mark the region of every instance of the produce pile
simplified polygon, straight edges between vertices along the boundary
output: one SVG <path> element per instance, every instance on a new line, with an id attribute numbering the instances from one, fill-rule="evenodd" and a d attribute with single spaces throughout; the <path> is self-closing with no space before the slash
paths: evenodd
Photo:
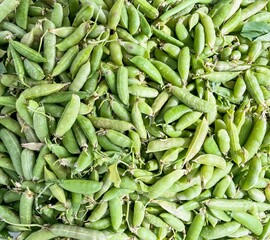
<path id="1" fill-rule="evenodd" d="M 17 240 L 78 239 L 93 240 L 126 240 L 131 239 L 156 240 L 250 239 L 270 240 L 270 130 L 269 126 L 270 86 L 269 52 L 270 44 L 270 1 L 266 0 L 152 0 L 58 0 L 2 0 L 0 4 L 0 171 L 0 235 L 2 239 L 12 239 L 9 233 L 19 233 Z"/>

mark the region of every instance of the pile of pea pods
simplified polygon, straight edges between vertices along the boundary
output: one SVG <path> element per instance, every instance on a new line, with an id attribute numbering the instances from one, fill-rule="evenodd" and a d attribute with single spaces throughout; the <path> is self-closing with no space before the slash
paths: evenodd
<path id="1" fill-rule="evenodd" d="M 270 128 L 269 117 L 270 95 L 270 33 L 270 0 L 142 0 L 2 0 L 0 4 L 0 239 L 35 240 L 61 239 L 104 240 L 223 240 L 270 240 Z"/>

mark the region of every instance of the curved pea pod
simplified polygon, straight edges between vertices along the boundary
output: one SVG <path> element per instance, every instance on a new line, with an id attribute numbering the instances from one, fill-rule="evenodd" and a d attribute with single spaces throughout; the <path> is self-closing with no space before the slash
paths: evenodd
<path id="1" fill-rule="evenodd" d="M 264 226 L 262 234 L 259 236 L 259 240 L 265 240 L 269 237 L 270 233 L 270 220 L 268 220 L 268 221 Z"/>
<path id="2" fill-rule="evenodd" d="M 201 112 L 193 111 L 194 112 L 189 112 L 183 115 L 179 120 L 175 126 L 175 129 L 178 131 L 183 131 L 185 129 L 198 121 L 202 115 L 202 113 Z"/>
<path id="3" fill-rule="evenodd" d="M 118 41 L 118 34 L 115 32 L 114 34 L 109 37 L 111 38 L 109 38 L 111 42 L 109 44 L 110 56 L 113 63 L 119 66 L 123 65 L 123 55 L 121 47 L 120 41 Z"/>
<path id="4" fill-rule="evenodd" d="M 239 199 L 209 199 L 204 202 L 204 203 L 207 207 L 218 210 L 229 211 L 238 212 L 242 212 L 249 211 L 255 207 L 257 207 L 256 206 L 255 202 L 249 200 Z"/>
<path id="5" fill-rule="evenodd" d="M 118 69 L 117 73 L 117 77 L 116 82 L 117 91 L 119 98 L 125 105 L 129 105 L 129 99 L 128 82 L 128 71 L 125 67 L 121 66 Z"/>
<path id="6" fill-rule="evenodd" d="M 112 226 L 114 230 L 118 230 L 120 228 L 122 221 L 123 210 L 122 203 L 122 199 L 118 197 L 115 197 L 109 201 L 109 206 L 111 221 Z"/>
<path id="7" fill-rule="evenodd" d="M 245 157 L 242 153 L 242 151 L 239 140 L 238 132 L 236 127 L 233 121 L 234 117 L 234 112 L 231 110 L 229 110 L 225 116 L 224 121 L 226 122 L 227 130 L 228 134 L 230 138 L 230 152 L 232 160 L 237 164 L 240 164 L 245 161 Z"/>
<path id="8" fill-rule="evenodd" d="M 181 201 L 188 201 L 193 199 L 197 197 L 201 194 L 202 190 L 201 184 L 197 184 L 193 186 L 192 186 L 189 188 L 177 194 L 177 199 Z"/>
<path id="9" fill-rule="evenodd" d="M 33 124 L 35 132 L 38 138 L 41 142 L 44 142 L 47 137 L 49 136 L 49 132 L 47 118 L 45 113 L 45 109 L 44 106 L 37 108 L 33 115 Z"/>
<path id="10" fill-rule="evenodd" d="M 241 185 L 243 190 L 247 191 L 248 190 L 252 188 L 257 182 L 259 178 L 259 175 L 262 169 L 262 165 L 260 157 L 256 156 L 255 156 L 250 160 L 249 165 L 249 167 L 248 172 Z"/>
<path id="11" fill-rule="evenodd" d="M 1 2 L 0 7 L 1 11 L 0 12 L 0 22 L 2 22 L 11 12 L 15 10 L 20 3 L 19 1 L 13 0 L 11 1 L 5 0 Z"/>
<path id="12" fill-rule="evenodd" d="M 180 77 L 174 70 L 164 63 L 160 61 L 154 60 L 152 60 L 153 65 L 155 66 L 163 78 L 168 82 L 176 86 L 181 87 L 182 85 L 182 81 Z"/>
<path id="13" fill-rule="evenodd" d="M 32 180 L 33 178 L 33 170 L 35 163 L 36 159 L 35 154 L 32 150 L 27 149 L 23 149 L 21 153 L 21 160 L 23 175 L 26 180 Z"/>
<path id="14" fill-rule="evenodd" d="M 215 41 L 216 41 L 216 37 L 215 28 L 212 20 L 211 17 L 206 14 L 202 12 L 199 12 L 200 18 L 200 20 L 203 26 L 204 26 L 205 36 L 206 43 L 208 44 L 211 49 L 214 49 Z"/>
<path id="15" fill-rule="evenodd" d="M 166 151 L 159 160 L 161 164 L 165 164 L 164 165 L 168 164 L 177 160 L 179 153 L 184 149 L 180 147 L 178 148 L 173 148 Z"/>
<path id="16" fill-rule="evenodd" d="M 224 129 L 220 129 L 219 131 L 218 129 L 217 136 L 217 141 L 219 148 L 222 153 L 226 155 L 230 149 L 230 138 L 228 132 Z"/>
<path id="17" fill-rule="evenodd" d="M 1 168 L 0 171 L 1 174 L 0 179 L 0 184 L 3 185 L 9 186 L 10 182 L 10 181 L 9 177 L 10 178 Z M 5 169 L 6 171 L 9 169 Z"/>
<path id="18" fill-rule="evenodd" d="M 191 47 L 193 43 L 193 41 L 184 23 L 183 24 L 183 19 L 179 19 L 176 24 L 175 27 L 175 32 L 178 39 L 182 42 L 189 47 Z"/>
<path id="19" fill-rule="evenodd" d="M 211 82 L 222 83 L 228 82 L 229 81 L 235 78 L 241 73 L 240 71 L 232 72 L 227 72 L 223 71 L 225 72 L 213 72 L 206 74 L 202 75 L 202 79 L 203 78 Z"/>
<path id="20" fill-rule="evenodd" d="M 57 200 L 65 205 L 66 205 L 67 202 L 65 193 L 63 189 L 64 188 L 59 187 L 59 185 L 55 183 L 54 183 L 50 185 L 49 184 L 49 188 L 52 194 Z M 57 180 L 57 178 L 55 174 L 49 170 L 44 166 L 44 178 L 46 182 L 53 181 Z"/>
<path id="21" fill-rule="evenodd" d="M 93 5 L 84 5 L 77 13 L 73 21 L 72 25 L 75 27 L 79 27 L 79 25 L 86 21 L 90 20 L 93 16 L 94 12 L 94 8 Z"/>
<path id="22" fill-rule="evenodd" d="M 185 230 L 185 226 L 182 221 L 171 214 L 169 213 L 161 213 L 160 216 L 168 225 L 177 231 L 182 232 L 186 231 Z"/>
<path id="23" fill-rule="evenodd" d="M 133 106 L 131 112 L 131 118 L 133 123 L 136 128 L 137 131 L 140 136 L 140 138 L 145 139 L 147 138 L 147 134 L 145 126 L 143 121 L 143 117 L 139 109 L 138 105 L 138 101 L 136 101 Z"/>
<path id="24" fill-rule="evenodd" d="M 267 122 L 265 114 L 262 114 L 256 121 L 248 138 L 244 146 L 244 149 L 247 151 L 248 155 L 246 161 L 247 161 L 253 157 L 257 152 L 261 145 L 263 141 L 263 139 L 266 133 Z"/>
<path id="25" fill-rule="evenodd" d="M 83 23 L 77 28 L 66 38 L 55 46 L 61 51 L 66 51 L 72 47 L 78 44 L 83 38 L 87 33 L 87 32 L 90 27 L 89 23 L 88 22 L 84 22 L 86 23 Z"/>
<path id="26" fill-rule="evenodd" d="M 70 67 L 79 51 L 79 47 L 77 45 L 70 48 L 69 49 L 62 57 L 53 70 L 52 75 L 52 77 L 54 77 L 62 73 Z M 78 69 L 79 71 L 79 66 Z"/>
<path id="27" fill-rule="evenodd" d="M 216 106 L 212 103 L 211 105 L 209 102 L 199 98 L 189 92 L 187 89 L 181 88 L 174 86 L 170 86 L 169 88 L 173 94 L 174 95 L 182 102 L 189 107 L 195 110 L 207 113 L 207 112 L 211 112 L 215 107 Z"/>
<path id="28" fill-rule="evenodd" d="M 263 230 L 263 226 L 259 219 L 256 217 L 250 214 L 243 212 L 232 212 L 232 218 L 234 219 L 255 234 L 259 236 L 260 235 L 262 234 Z"/>
<path id="29" fill-rule="evenodd" d="M 162 51 L 163 50 L 171 57 L 175 59 L 178 59 L 178 56 L 180 52 L 180 48 L 179 47 L 174 45 L 174 44 L 169 43 L 165 43 L 162 47 Z"/>
<path id="30" fill-rule="evenodd" d="M 80 68 L 89 58 L 92 51 L 94 47 L 95 46 L 90 44 L 78 52 L 76 56 L 73 60 L 70 67 L 70 70 L 72 78 L 76 75 Z"/>
<path id="31" fill-rule="evenodd" d="M 69 90 L 72 91 L 80 91 L 83 87 L 86 82 L 91 71 L 91 66 L 89 61 L 88 61 L 82 65 L 79 69 L 75 77 L 69 86 Z"/>
<path id="32" fill-rule="evenodd" d="M 111 119 L 99 117 L 92 116 L 88 115 L 88 117 L 91 121 L 94 126 L 94 127 L 99 128 L 108 129 L 112 129 L 116 131 L 122 132 L 134 129 L 135 128 L 134 125 L 128 122 L 120 120 Z"/>
<path id="33" fill-rule="evenodd" d="M 245 74 L 245 78 L 244 78 L 246 85 L 248 93 L 252 96 L 251 97 L 258 103 L 256 104 L 265 105 L 265 101 L 263 93 L 257 80 L 257 79 L 253 73 L 249 70 L 247 70 Z"/>
<path id="34" fill-rule="evenodd" d="M 181 117 L 185 114 L 192 111 L 191 110 L 189 107 L 188 107 L 184 105 L 179 105 L 174 107 L 173 107 L 167 110 L 164 115 L 164 119 L 166 124 L 168 124 L 173 122 Z"/>
<path id="35" fill-rule="evenodd" d="M 44 57 L 47 61 L 44 63 L 43 64 L 43 69 L 46 76 L 47 76 L 52 73 L 53 70 L 55 65 L 56 53 L 56 47 L 55 49 L 56 41 L 56 35 L 51 32 L 55 27 L 54 23 L 48 20 L 45 20 L 44 23 L 44 31 L 47 31 L 45 35 L 44 36 L 44 43 L 43 41 L 44 47 Z"/>
<path id="36" fill-rule="evenodd" d="M 16 13 L 15 16 L 16 24 L 22 28 L 25 29 L 27 28 L 28 20 L 28 13 L 30 5 L 30 1 L 28 0 L 22 0 L 16 9 Z M 12 3 L 11 1 L 10 4 Z"/>
<path id="37" fill-rule="evenodd" d="M 66 179 L 67 177 L 67 170 L 65 169 L 63 165 L 59 164 L 57 161 L 57 157 L 55 155 L 51 154 L 48 154 L 44 156 L 44 158 L 46 162 L 50 168 L 57 177 L 57 178 L 62 179 Z"/>
<path id="38" fill-rule="evenodd" d="M 134 227 L 138 227 L 141 226 L 142 223 L 144 219 L 145 215 L 145 208 L 144 204 L 140 201 L 135 201 L 134 204 L 133 215 L 132 224 Z"/>
<path id="39" fill-rule="evenodd" d="M 134 190 L 118 188 L 112 187 L 114 188 L 112 188 L 105 193 L 102 199 L 102 201 L 109 201 L 113 199 L 114 198 L 122 198 L 124 196 L 129 194 L 130 193 L 134 192 Z"/>
<path id="40" fill-rule="evenodd" d="M 109 12 L 108 17 L 108 27 L 113 30 L 116 30 L 116 28 L 119 22 L 120 22 L 121 14 L 122 7 L 124 6 L 124 1 L 122 0 L 117 0 L 112 7 Z"/>
<path id="41" fill-rule="evenodd" d="M 6 128 L 10 131 L 16 134 L 17 136 L 24 137 L 24 135 L 21 131 L 21 127 L 20 125 L 17 121 L 10 117 L 0 117 L 0 124 L 4 127 Z"/>
<path id="42" fill-rule="evenodd" d="M 177 204 L 173 202 L 171 202 L 164 200 L 152 200 L 152 202 L 157 204 L 169 213 L 178 218 L 186 222 L 191 220 L 193 215 L 192 215 L 191 211 L 186 210 L 182 208 Z"/>
<path id="43" fill-rule="evenodd" d="M 100 231 L 86 228 L 77 226 L 75 225 L 68 225 L 57 223 L 55 224 L 53 224 L 49 229 L 52 234 L 56 237 L 65 237 L 81 239 L 81 240 L 86 239 L 90 237 L 93 240 L 105 239 L 109 239 L 116 234 L 114 232 L 104 231 Z"/>
<path id="44" fill-rule="evenodd" d="M 52 239 L 56 236 L 48 229 L 41 229 L 37 231 L 35 231 L 30 233 L 30 235 L 28 235 L 26 239 L 29 240 L 42 239 L 46 240 L 48 239 Z"/>
<path id="45" fill-rule="evenodd" d="M 209 127 L 206 118 L 203 118 L 201 122 L 199 123 L 197 127 L 193 138 L 187 151 L 185 159 L 185 163 L 192 159 L 199 151 L 202 146 L 208 132 Z"/>
<path id="46" fill-rule="evenodd" d="M 251 189 L 247 191 L 249 198 L 257 202 L 259 202 L 263 203 L 266 199 L 266 197 L 263 191 L 262 191 L 258 189 L 255 188 Z"/>
<path id="47" fill-rule="evenodd" d="M 88 228 L 96 230 L 102 230 L 106 229 L 111 226 L 111 221 L 110 217 L 106 217 L 108 218 L 103 218 L 97 221 L 93 222 L 89 222 L 85 223 L 85 226 Z"/>
<path id="48" fill-rule="evenodd" d="M 21 195 L 20 202 L 20 212 L 19 210 L 20 220 L 21 224 L 31 224 L 32 217 L 33 213 L 32 212 L 34 200 L 34 193 L 32 192 L 28 189 Z"/>
<path id="49" fill-rule="evenodd" d="M 216 225 L 215 227 L 209 226 L 204 227 L 201 233 L 201 236 L 206 237 L 209 239 L 217 239 L 225 237 L 231 234 L 239 229 L 241 225 L 235 221 L 230 222 Z"/>
<path id="50" fill-rule="evenodd" d="M 203 145 L 204 151 L 208 154 L 213 154 L 217 156 L 222 156 L 222 155 L 217 144 L 217 143 L 214 138 L 212 134 L 211 136 L 210 136 L 206 138 L 204 143 Z"/>
<path id="51" fill-rule="evenodd" d="M 10 40 L 10 45 L 19 53 L 23 56 L 35 62 L 45 62 L 47 61 L 40 53 L 25 45 L 21 43 L 16 41 Z"/>
<path id="52" fill-rule="evenodd" d="M 150 187 L 148 194 L 148 196 L 152 199 L 158 198 L 161 195 L 167 190 L 177 181 L 186 173 L 184 170 L 176 170 L 172 172 L 163 177 L 157 181 L 154 185 Z"/>
<path id="53" fill-rule="evenodd" d="M 132 140 L 128 137 L 121 133 L 111 129 L 107 130 L 106 130 L 105 134 L 109 139 L 111 142 L 118 146 L 125 148 L 131 148 L 132 146 Z"/>
<path id="54" fill-rule="evenodd" d="M 164 41 L 175 45 L 179 47 L 183 47 L 184 45 L 184 43 L 173 37 L 167 34 L 165 33 L 167 32 L 158 29 L 152 26 L 152 30 L 154 35 L 158 38 Z"/>
<path id="55" fill-rule="evenodd" d="M 20 221 L 18 216 L 11 210 L 6 206 L 0 205 L 0 213 L 1 221 L 6 222 L 10 224 L 20 224 Z"/>
<path id="56" fill-rule="evenodd" d="M 127 7 L 126 5 L 128 16 L 128 27 L 130 34 L 135 35 L 133 34 L 137 33 L 140 26 L 140 17 L 139 13 L 133 4 L 127 3 Z"/>
<path id="57" fill-rule="evenodd" d="M 163 85 L 163 82 L 162 77 L 158 70 L 157 69 L 150 61 L 145 58 L 141 56 L 134 56 L 130 61 L 138 68 L 142 71 L 146 73 L 152 80 L 162 85 Z"/>
<path id="58" fill-rule="evenodd" d="M 77 120 L 85 135 L 91 143 L 94 148 L 96 148 L 98 144 L 97 138 L 96 134 L 95 129 L 90 119 L 83 116 L 82 115 L 78 115 L 77 118 Z"/>
<path id="59" fill-rule="evenodd" d="M 213 18 L 213 22 L 215 27 L 218 28 L 219 28 L 220 24 L 221 26 L 222 24 L 225 20 L 231 10 L 232 6 L 233 5 L 229 2 L 225 2 L 220 8 L 215 11 Z"/>
<path id="60" fill-rule="evenodd" d="M 194 4 L 199 3 L 207 3 L 212 2 L 209 0 L 186 0 L 182 2 L 176 5 L 176 6 L 162 14 L 159 18 L 160 20 L 165 21 L 174 15 L 178 13 L 186 8 L 187 8 Z"/>
<path id="61" fill-rule="evenodd" d="M 137 97 L 150 98 L 155 98 L 157 97 L 159 93 L 156 89 L 148 87 L 137 85 L 132 85 L 128 87 L 129 91 L 130 94 Z"/>
<path id="62" fill-rule="evenodd" d="M 190 226 L 186 236 L 186 240 L 195 240 L 199 239 L 199 237 L 203 228 L 205 221 L 205 213 L 201 211 L 200 213 L 196 215 Z"/>
<path id="63" fill-rule="evenodd" d="M 145 100 L 146 99 L 139 99 L 138 103 L 138 107 L 141 113 L 144 114 L 148 115 L 149 116 L 153 116 L 153 111 L 152 109 Z"/>
<path id="64" fill-rule="evenodd" d="M 233 164 L 231 162 L 227 162 L 226 164 L 226 168 L 222 169 L 216 168 L 218 169 L 215 169 L 212 175 L 212 178 L 206 183 L 205 188 L 206 189 L 208 189 L 212 187 L 216 184 L 231 171 Z"/>
<path id="65" fill-rule="evenodd" d="M 148 143 L 147 149 L 147 153 L 156 152 L 162 151 L 174 148 L 175 147 L 180 147 L 187 148 L 192 140 L 185 138 L 166 138 L 168 139 L 164 139 L 152 140 L 152 141 Z"/>
<path id="66" fill-rule="evenodd" d="M 0 137 L 6 148 L 9 154 L 12 161 L 12 163 L 17 173 L 21 176 L 23 175 L 21 162 L 20 157 L 21 159 L 21 153 L 22 149 L 18 140 L 14 134 L 8 130 L 4 128 L 3 128 L 1 129 L 0 130 Z"/>
<path id="67" fill-rule="evenodd" d="M 215 187 L 213 192 L 213 196 L 215 196 L 217 198 L 223 198 L 225 194 L 226 191 L 230 185 L 232 181 L 231 177 L 227 176 L 225 176 L 221 181 L 217 183 Z"/>
<path id="68" fill-rule="evenodd" d="M 67 104 L 63 113 L 61 117 L 58 122 L 57 127 L 55 132 L 55 136 L 59 138 L 63 136 L 68 130 L 70 130 L 76 119 L 78 115 L 79 111 L 80 103 L 80 99 L 78 95 L 73 94 L 71 99 L 68 104 Z"/>
<path id="69" fill-rule="evenodd" d="M 205 37 L 204 26 L 203 28 L 202 24 L 198 23 L 195 28 L 194 37 L 194 47 L 193 45 L 194 51 L 196 56 L 198 56 L 203 53 L 203 51 L 205 47 Z"/>
<path id="70" fill-rule="evenodd" d="M 210 154 L 205 154 L 200 156 L 193 160 L 196 162 L 200 164 L 211 166 L 213 166 L 218 168 L 225 169 L 226 167 L 226 162 L 224 158 L 216 155 Z"/>
<path id="71" fill-rule="evenodd" d="M 144 13 L 146 17 L 147 17 L 151 19 L 156 19 L 159 15 L 159 11 L 148 2 L 145 0 L 137 0 L 132 3 L 136 6 L 134 7 L 138 7 L 140 8 L 140 12 Z"/>
<path id="72" fill-rule="evenodd" d="M 232 17 L 225 22 L 221 28 L 220 32 L 221 32 L 222 35 L 226 35 L 231 32 L 238 26 L 241 21 L 242 17 L 242 11 L 240 8 Z"/>
<path id="73" fill-rule="evenodd" d="M 122 41 L 120 41 L 120 45 L 124 48 L 126 52 L 132 55 L 140 56 L 144 56 L 146 51 L 147 50 L 143 47 L 139 45 L 132 42 Z"/>
<path id="74" fill-rule="evenodd" d="M 183 48 L 182 48 L 178 56 L 178 71 L 180 75 L 181 79 L 182 82 L 184 86 L 186 86 L 189 75 L 190 63 L 190 51 L 189 47 L 185 47 Z"/>
<path id="75" fill-rule="evenodd" d="M 68 191 L 81 194 L 90 194 L 98 192 L 101 188 L 102 187 L 102 183 L 91 180 L 81 179 L 65 179 L 67 180 L 63 180 L 59 181 L 59 186 Z"/>

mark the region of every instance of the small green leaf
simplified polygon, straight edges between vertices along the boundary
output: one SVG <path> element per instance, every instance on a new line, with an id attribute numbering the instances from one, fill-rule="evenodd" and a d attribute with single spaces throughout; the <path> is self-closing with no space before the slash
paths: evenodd
<path id="1" fill-rule="evenodd" d="M 270 33 L 270 25 L 265 22 L 249 22 L 245 24 L 242 29 L 240 35 L 250 40 L 250 41 L 254 41 L 256 39 L 269 33 Z M 260 40 L 263 41 L 269 41 L 268 38 L 268 36 L 266 36 L 261 39 L 268 39 L 266 40 Z"/>
<path id="2" fill-rule="evenodd" d="M 119 175 L 117 167 L 118 163 L 117 162 L 109 166 L 109 179 L 113 182 L 115 187 L 118 188 L 119 188 L 121 183 L 121 179 Z"/>

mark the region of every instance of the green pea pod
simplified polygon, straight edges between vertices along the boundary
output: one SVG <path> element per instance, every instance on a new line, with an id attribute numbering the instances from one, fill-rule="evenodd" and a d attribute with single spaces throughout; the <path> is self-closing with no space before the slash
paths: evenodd
<path id="1" fill-rule="evenodd" d="M 2 22 L 12 11 L 16 9 L 16 8 L 20 3 L 20 2 L 16 0 L 8 1 L 10 0 L 5 0 L 1 2 L 0 7 L 1 11 L 0 12 L 0 22 Z"/>
<path id="2" fill-rule="evenodd" d="M 73 19 L 73 24 L 71 24 L 75 27 L 79 27 L 79 25 L 86 21 L 90 20 L 92 17 L 94 13 L 94 7 L 91 5 L 84 5 L 77 13 L 74 20 Z"/>
<path id="3" fill-rule="evenodd" d="M 16 41 L 10 40 L 10 42 L 11 46 L 23 56 L 35 62 L 46 62 L 47 60 L 38 52 L 25 45 L 21 43 Z"/>
<path id="4" fill-rule="evenodd" d="M 79 51 L 79 47 L 77 45 L 72 47 L 71 47 L 63 56 L 57 64 L 53 70 L 52 75 L 53 77 L 58 75 L 65 71 L 66 70 L 70 67 Z M 79 66 L 78 69 L 79 71 Z"/>
<path id="5" fill-rule="evenodd" d="M 148 193 L 149 197 L 152 199 L 154 199 L 158 197 L 168 189 L 178 180 L 185 174 L 185 171 L 183 170 L 176 170 L 172 172 L 163 177 L 154 184 L 150 189 Z"/>
<path id="6" fill-rule="evenodd" d="M 134 3 L 135 7 L 139 7 L 141 12 L 145 14 L 148 18 L 152 19 L 156 19 L 159 15 L 159 11 L 149 3 L 145 0 L 138 0 L 134 1 Z"/>
<path id="7" fill-rule="evenodd" d="M 86 23 L 83 23 L 73 32 L 66 38 L 63 41 L 56 45 L 57 48 L 61 51 L 66 51 L 72 47 L 78 44 L 85 36 L 89 28 L 90 27 L 88 22 L 84 22 Z"/>
<path id="8" fill-rule="evenodd" d="M 80 98 L 77 95 L 73 94 L 71 99 L 65 108 L 65 109 L 57 125 L 56 131 L 55 132 L 55 136 L 57 137 L 61 137 L 69 130 L 70 130 L 76 119 L 78 115 L 79 111 L 80 102 Z"/>
<path id="9" fill-rule="evenodd" d="M 162 77 L 159 72 L 153 64 L 145 58 L 141 56 L 134 56 L 130 61 L 137 67 L 148 75 L 151 79 L 160 84 L 163 85 Z"/>
<path id="10" fill-rule="evenodd" d="M 261 145 L 266 132 L 266 118 L 264 114 L 258 118 L 256 122 L 255 122 L 249 137 L 248 138 L 244 146 L 244 147 L 247 151 L 248 155 L 246 161 L 247 161 L 253 157 L 256 153 L 260 147 L 260 145 Z"/>
<path id="11" fill-rule="evenodd" d="M 161 75 L 165 80 L 173 85 L 178 86 L 176 87 L 181 87 L 183 84 L 182 80 L 178 74 L 172 69 L 164 63 L 160 61 L 154 60 L 152 60 L 153 65 L 155 66 L 160 73 Z"/>
<path id="12" fill-rule="evenodd" d="M 117 80 L 116 78 L 117 85 L 116 83 L 117 88 L 117 92 L 120 99 L 125 105 L 129 105 L 129 99 L 128 82 L 128 71 L 126 67 L 121 66 L 118 68 L 117 75 Z"/>
<path id="13" fill-rule="evenodd" d="M 108 17 L 108 27 L 113 30 L 116 30 L 116 28 L 120 20 L 121 14 L 120 15 L 123 5 L 124 5 L 124 1 L 122 0 L 117 0 L 112 7 L 109 12 Z"/>
<path id="14" fill-rule="evenodd" d="M 250 230 L 255 234 L 259 236 L 260 236 L 263 231 L 263 227 L 259 219 L 256 217 L 250 214 L 243 212 L 233 212 L 231 217 L 241 224 Z"/>
<path id="15" fill-rule="evenodd" d="M 185 159 L 185 163 L 192 159 L 199 151 L 202 146 L 207 134 L 209 127 L 206 118 L 203 118 L 202 120 L 197 127 L 193 138 L 187 151 Z"/>
<path id="16" fill-rule="evenodd" d="M 170 88 L 171 92 L 182 102 L 192 109 L 197 110 L 203 112 L 211 112 L 215 106 L 214 104 L 210 104 L 210 103 L 204 100 L 199 98 L 192 94 L 187 90 L 183 88 L 175 87 L 177 86 L 173 86 L 171 87 Z"/>
<path id="17" fill-rule="evenodd" d="M 102 183 L 90 180 L 78 179 L 67 179 L 59 182 L 59 186 L 60 186 L 64 189 L 71 192 L 85 194 L 91 194 L 97 192 L 101 189 L 102 185 Z"/>
<path id="18" fill-rule="evenodd" d="M 8 151 L 12 161 L 12 163 L 17 173 L 21 176 L 23 175 L 21 161 L 20 162 L 21 152 L 22 150 L 19 142 L 17 138 L 13 133 L 8 130 L 4 128 L 3 128 L 1 129 L 0 130 L 0 137 L 1 139 Z"/>

